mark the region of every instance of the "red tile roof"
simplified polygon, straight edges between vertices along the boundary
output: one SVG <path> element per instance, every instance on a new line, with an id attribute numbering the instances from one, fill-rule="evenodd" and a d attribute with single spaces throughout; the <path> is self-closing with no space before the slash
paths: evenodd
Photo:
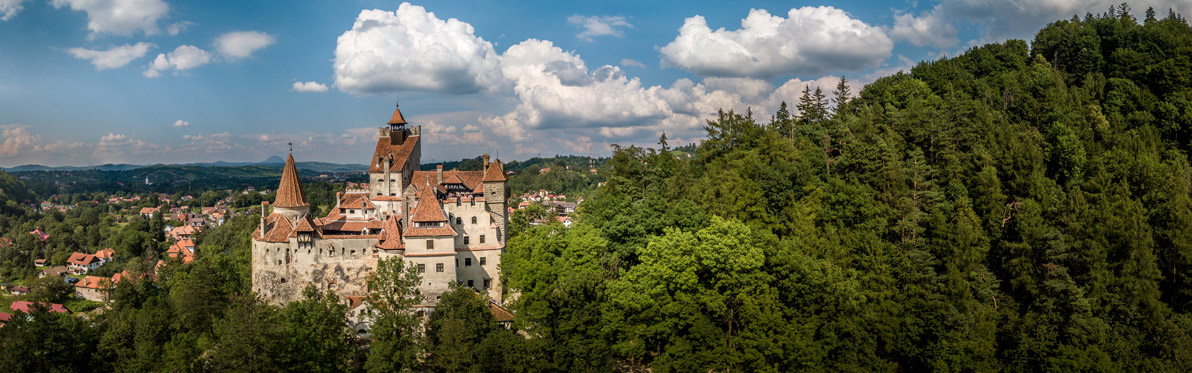
<path id="1" fill-rule="evenodd" d="M 449 226 L 443 226 L 445 227 L 413 228 L 407 229 L 403 234 L 404 237 L 430 237 L 453 236 L 457 233 Z"/>
<path id="2" fill-rule="evenodd" d="M 502 166 L 500 160 L 496 160 L 491 163 L 487 166 L 482 182 L 502 182 L 506 180 Z"/>
<path id="3" fill-rule="evenodd" d="M 410 136 L 400 143 L 398 137 L 389 136 L 391 137 L 382 137 L 378 139 L 377 145 L 370 163 L 370 172 L 381 172 L 385 171 L 383 161 L 378 160 L 382 158 L 392 158 L 389 171 L 399 171 L 403 170 L 408 158 L 417 146 L 420 136 Z"/>
<path id="4" fill-rule="evenodd" d="M 93 255 L 75 252 L 68 258 L 68 263 L 83 266 L 88 266 L 92 263 L 100 260 Z"/>
<path id="5" fill-rule="evenodd" d="M 23 301 L 15 301 L 11 304 L 10 309 L 14 311 L 29 313 L 32 312 L 33 307 L 33 302 Z M 65 308 L 62 304 L 51 303 L 49 309 L 50 312 L 65 313 L 71 312 Z"/>
<path id="6" fill-rule="evenodd" d="M 13 315 L 9 313 L 4 312 L 0 312 L 0 323 L 6 323 L 10 321 Z"/>
<path id="7" fill-rule="evenodd" d="M 292 154 L 290 154 L 287 158 L 275 200 L 272 204 L 276 207 L 288 208 L 309 206 L 306 200 L 300 183 Z"/>
<path id="8" fill-rule="evenodd" d="M 439 202 L 432 189 L 428 187 L 422 187 L 418 199 L 418 204 L 414 209 L 411 220 L 416 223 L 423 222 L 446 222 L 447 218 L 443 211 Z"/>
<path id="9" fill-rule="evenodd" d="M 86 276 L 79 281 L 75 286 L 76 287 L 92 289 L 103 289 L 107 287 L 107 282 L 112 281 L 106 278 L 97 276 Z"/>
<path id="10" fill-rule="evenodd" d="M 109 248 L 105 248 L 96 252 L 96 254 L 94 254 L 97 258 L 104 259 L 109 259 L 113 257 L 114 257 L 115 252 L 113 249 Z"/>
<path id="11" fill-rule="evenodd" d="M 399 107 L 395 107 L 395 110 L 391 118 L 386 124 L 392 125 L 405 124 L 409 124 L 404 118 L 400 111 Z"/>
<path id="12" fill-rule="evenodd" d="M 402 239 L 402 234 L 399 222 L 396 216 L 394 216 L 386 220 L 381 233 L 379 242 L 376 245 L 376 247 L 387 250 L 401 250 L 405 248 Z"/>
<path id="13" fill-rule="evenodd" d="M 266 218 L 266 232 L 260 232 L 260 228 L 254 232 L 254 236 L 262 241 L 271 242 L 288 242 L 288 238 L 294 227 L 285 217 L 280 214 L 275 213 Z"/>

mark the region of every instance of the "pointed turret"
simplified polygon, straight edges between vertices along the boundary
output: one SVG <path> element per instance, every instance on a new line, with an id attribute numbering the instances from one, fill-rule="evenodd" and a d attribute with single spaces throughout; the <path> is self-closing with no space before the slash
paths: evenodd
<path id="1" fill-rule="evenodd" d="M 394 108 L 395 110 L 387 124 L 393 126 L 403 126 L 408 124 L 401 112 L 399 106 Z"/>
<path id="2" fill-rule="evenodd" d="M 309 205 L 306 200 L 301 186 L 292 153 L 287 158 L 283 171 L 280 183 L 273 206 L 283 208 L 308 207 Z"/>
<path id="3" fill-rule="evenodd" d="M 309 205 L 306 200 L 298 177 L 298 173 L 295 164 L 291 151 L 284 167 L 280 183 L 276 193 L 276 197 L 273 204 L 274 208 L 274 212 L 284 216 L 289 220 L 295 220 L 304 216 L 309 212 Z"/>

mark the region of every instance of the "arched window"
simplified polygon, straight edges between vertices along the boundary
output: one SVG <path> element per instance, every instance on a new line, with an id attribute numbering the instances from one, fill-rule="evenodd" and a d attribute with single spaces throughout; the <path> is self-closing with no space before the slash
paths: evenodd
<path id="1" fill-rule="evenodd" d="M 456 217 L 455 222 L 456 220 L 456 225 L 462 225 L 462 219 L 460 217 Z"/>
<path id="2" fill-rule="evenodd" d="M 473 216 L 471 219 L 471 224 L 477 224 L 477 219 L 478 221 L 477 217 Z"/>

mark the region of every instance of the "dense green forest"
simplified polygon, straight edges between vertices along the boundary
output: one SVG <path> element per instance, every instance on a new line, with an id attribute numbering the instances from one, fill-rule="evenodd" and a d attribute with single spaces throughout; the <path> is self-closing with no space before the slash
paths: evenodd
<path id="1" fill-rule="evenodd" d="M 1135 19 L 1122 7 L 1105 13 L 1051 23 L 1031 43 L 1015 40 L 975 47 L 961 56 L 918 64 L 912 71 L 879 79 L 854 96 L 843 86 L 809 90 L 771 116 L 723 111 L 708 122 L 706 140 L 696 146 L 692 157 L 680 156 L 662 139 L 654 148 L 618 147 L 600 173 L 608 182 L 581 206 L 570 229 L 558 224 L 514 229 L 501 260 L 502 281 L 519 294 L 511 304 L 518 334 L 497 326 L 481 300 L 464 288 L 446 294 L 425 324 L 411 312 L 418 275 L 399 261 L 383 262 L 368 282 L 378 313 L 368 348 L 345 330 L 344 307 L 333 295 L 307 290 L 306 299 L 280 308 L 262 304 L 251 295 L 248 273 L 248 235 L 257 221 L 243 216 L 201 235 L 198 261 L 172 266 L 153 280 L 116 288 L 110 308 L 88 318 L 37 313 L 0 327 L 0 366 L 13 371 L 203 371 L 207 370 L 398 371 L 797 371 L 1192 371 L 1192 147 L 1192 29 L 1180 15 Z M 0 177 L 1 192 L 13 197 L 20 183 Z M 55 293 L 40 283 L 31 295 L 52 301 Z M 127 267 L 143 272 L 147 259 Z"/>

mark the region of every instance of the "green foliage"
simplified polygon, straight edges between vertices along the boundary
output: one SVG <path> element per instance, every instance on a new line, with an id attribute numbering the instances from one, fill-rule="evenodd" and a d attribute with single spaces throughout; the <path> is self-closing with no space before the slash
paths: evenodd
<path id="1" fill-rule="evenodd" d="M 414 368 L 422 354 L 423 343 L 420 331 L 421 312 L 415 312 L 414 306 L 420 304 L 422 297 L 416 289 L 422 278 L 415 266 L 407 266 L 400 257 L 378 260 L 377 268 L 368 275 L 368 298 L 370 315 L 374 320 L 371 332 L 372 340 L 365 367 L 370 372 L 391 372 Z"/>

